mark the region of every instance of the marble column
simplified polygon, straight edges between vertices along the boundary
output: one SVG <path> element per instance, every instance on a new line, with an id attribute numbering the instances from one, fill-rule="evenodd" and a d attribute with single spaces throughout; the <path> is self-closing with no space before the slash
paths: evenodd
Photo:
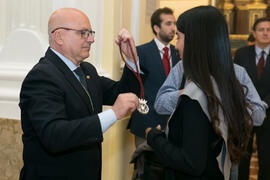
<path id="1" fill-rule="evenodd" d="M 230 33 L 234 33 L 234 4 L 230 1 L 232 0 L 224 0 L 223 2 L 219 3 L 218 8 L 222 11 L 225 16 L 228 26 L 229 30 Z"/>

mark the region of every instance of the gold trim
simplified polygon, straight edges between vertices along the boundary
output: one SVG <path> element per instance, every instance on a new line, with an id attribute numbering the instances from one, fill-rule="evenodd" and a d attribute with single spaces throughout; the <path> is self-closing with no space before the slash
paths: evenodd
<path id="1" fill-rule="evenodd" d="M 255 4 L 256 3 L 263 3 L 263 0 L 253 0 Z"/>
<path id="2" fill-rule="evenodd" d="M 235 6 L 231 3 L 225 3 L 223 9 L 230 10 L 232 10 L 234 7 Z"/>
<path id="3" fill-rule="evenodd" d="M 225 2 L 218 5 L 218 7 L 219 9 L 224 10 L 232 10 L 234 8 L 234 4 L 233 4 L 230 2 Z"/>
<path id="4" fill-rule="evenodd" d="M 247 40 L 247 39 L 249 35 L 247 34 L 230 34 L 229 36 L 231 40 Z"/>
<path id="5" fill-rule="evenodd" d="M 248 10 L 248 9 L 247 5 L 237 5 L 236 8 L 240 10 Z"/>
<path id="6" fill-rule="evenodd" d="M 261 3 L 255 2 L 255 3 L 243 5 L 237 5 L 236 7 L 240 10 L 249 10 L 251 9 L 262 10 L 260 9 L 265 10 L 267 7 L 267 5 L 263 3 Z"/>
<path id="7" fill-rule="evenodd" d="M 248 4 L 246 5 L 248 10 L 252 9 L 257 10 L 265 10 L 267 7 L 267 5 L 263 3 L 254 2 L 256 3 Z"/>

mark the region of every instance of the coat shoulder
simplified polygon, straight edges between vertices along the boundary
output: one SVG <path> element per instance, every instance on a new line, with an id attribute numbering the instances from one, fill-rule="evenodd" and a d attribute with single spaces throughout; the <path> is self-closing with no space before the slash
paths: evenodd
<path id="1" fill-rule="evenodd" d="M 142 44 L 136 47 L 138 49 L 136 50 L 140 52 L 141 51 L 149 51 L 149 47 L 150 48 L 157 45 L 155 44 L 154 40 L 151 41 L 144 44 Z"/>
<path id="2" fill-rule="evenodd" d="M 254 46 L 245 46 L 243 47 L 242 47 L 236 50 L 236 54 L 239 54 L 246 53 L 253 50 L 254 48 Z"/>

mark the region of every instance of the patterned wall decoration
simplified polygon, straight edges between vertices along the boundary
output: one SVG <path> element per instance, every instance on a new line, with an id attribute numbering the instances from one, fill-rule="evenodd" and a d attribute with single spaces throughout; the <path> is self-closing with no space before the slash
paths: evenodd
<path id="1" fill-rule="evenodd" d="M 246 45 L 246 39 L 248 38 L 248 34 L 252 32 L 252 27 L 254 23 L 257 19 L 262 17 L 267 16 L 267 10 L 269 5 L 263 0 L 219 0 L 217 6 L 224 14 L 226 16 L 227 24 L 228 22 L 229 31 L 231 34 L 230 36 L 232 44 L 232 48 L 235 49 L 240 47 Z"/>
<path id="2" fill-rule="evenodd" d="M 23 164 L 22 159 L 22 145 L 21 136 L 22 132 L 21 130 L 20 121 L 0 118 L 0 179 L 3 180 L 17 180 L 19 179 L 19 175 L 20 169 L 21 169 Z"/>

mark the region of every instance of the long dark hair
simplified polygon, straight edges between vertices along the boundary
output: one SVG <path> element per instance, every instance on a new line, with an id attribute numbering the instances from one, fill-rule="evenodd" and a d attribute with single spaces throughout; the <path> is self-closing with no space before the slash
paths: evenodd
<path id="1" fill-rule="evenodd" d="M 245 152 L 249 139 L 250 133 L 252 129 L 252 119 L 247 110 L 248 106 L 245 97 L 243 85 L 240 84 L 235 75 L 233 64 L 226 20 L 219 10 L 211 6 L 199 6 L 189 10 L 180 15 L 177 21 L 177 30 L 185 34 L 185 39 L 183 57 L 183 64 L 186 77 L 198 85 L 206 95 L 208 103 L 208 111 L 210 115 L 212 125 L 217 135 L 221 137 L 221 132 L 218 127 L 220 122 L 218 114 L 218 107 L 221 106 L 228 128 L 228 148 L 232 162 L 236 163 L 240 162 L 240 158 Z M 221 99 L 219 100 L 215 94 L 211 80 L 211 76 L 214 78 L 217 84 Z"/>

